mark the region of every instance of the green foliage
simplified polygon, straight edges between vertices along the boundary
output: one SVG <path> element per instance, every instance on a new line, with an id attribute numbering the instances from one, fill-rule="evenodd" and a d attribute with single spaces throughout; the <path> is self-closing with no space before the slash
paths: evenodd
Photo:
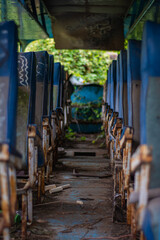
<path id="1" fill-rule="evenodd" d="M 102 112 L 101 111 L 102 104 L 101 102 L 97 103 L 91 102 L 86 103 L 88 104 L 84 103 L 77 103 L 77 107 L 73 108 L 72 107 L 74 114 L 75 118 L 77 119 L 81 119 L 89 121 L 101 119 Z M 76 104 L 75 102 L 74 104 Z"/>
<path id="2" fill-rule="evenodd" d="M 65 50 L 67 49 L 59 50 L 55 49 L 55 44 L 54 39 L 41 39 L 43 40 L 38 40 L 33 42 L 28 45 L 25 51 L 44 51 L 42 50 L 48 51 L 49 54 L 53 54 L 55 62 L 60 62 L 65 66 L 65 70 L 68 70 L 69 74 L 72 74 L 78 77 L 79 77 L 83 78 L 85 82 L 90 83 L 95 83 L 103 85 L 106 79 L 107 74 L 107 70 L 111 62 L 110 57 L 107 51 L 89 50 Z"/>
<path id="3" fill-rule="evenodd" d="M 80 141 L 85 141 L 86 139 L 85 135 L 84 137 L 83 135 L 80 139 Z"/>
<path id="4" fill-rule="evenodd" d="M 127 50 L 128 48 L 128 40 L 126 39 L 124 43 L 124 49 Z"/>
<path id="5" fill-rule="evenodd" d="M 96 139 L 92 141 L 92 144 L 95 144 L 99 139 L 103 139 L 105 136 L 105 132 L 103 130 L 97 137 Z M 101 148 L 103 145 L 102 143 L 102 146 L 100 145 Z"/>
<path id="6" fill-rule="evenodd" d="M 75 135 L 77 134 L 69 127 L 66 131 L 65 136 L 66 139 L 71 140 L 73 140 L 77 137 Z"/>

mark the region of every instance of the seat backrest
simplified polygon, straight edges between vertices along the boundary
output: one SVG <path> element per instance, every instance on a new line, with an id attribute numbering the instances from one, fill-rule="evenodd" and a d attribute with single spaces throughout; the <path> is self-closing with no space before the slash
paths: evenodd
<path id="1" fill-rule="evenodd" d="M 48 115 L 50 116 L 53 109 L 53 82 L 54 66 L 54 59 L 53 55 L 49 55 L 49 72 L 48 77 L 49 75 L 48 88 Z"/>
<path id="2" fill-rule="evenodd" d="M 119 117 L 123 119 L 123 124 L 126 125 L 128 124 L 128 109 L 127 92 L 127 52 L 126 50 L 122 50 L 120 54 L 120 77 L 119 94 Z"/>
<path id="3" fill-rule="evenodd" d="M 107 99 L 108 89 L 108 81 L 106 79 L 104 87 L 105 88 L 104 92 L 105 91 L 104 97 L 105 97 L 106 108 L 108 105 Z M 107 73 L 107 79 L 108 77 L 108 71 Z"/>
<path id="4" fill-rule="evenodd" d="M 119 89 L 120 75 L 119 76 L 120 72 L 119 74 L 120 70 L 120 55 L 118 55 L 116 63 L 116 88 L 115 103 L 115 112 L 119 112 Z"/>
<path id="5" fill-rule="evenodd" d="M 111 65 L 110 65 L 108 70 L 107 77 L 107 103 L 110 108 L 110 102 L 111 104 L 110 100 L 111 102 Z"/>
<path id="6" fill-rule="evenodd" d="M 36 88 L 36 60 L 35 55 L 32 51 L 27 53 L 19 53 L 18 56 L 18 98 L 17 119 L 17 147 L 18 151 L 22 154 L 22 165 L 23 167 L 27 166 L 27 128 L 28 124 L 34 124 L 35 122 L 35 110 Z"/>
<path id="7" fill-rule="evenodd" d="M 111 110 L 112 108 L 114 112 L 115 110 L 115 98 L 116 84 L 116 60 L 113 60 L 111 66 L 111 101 L 109 102 L 111 102 L 110 106 L 111 104 Z"/>
<path id="8" fill-rule="evenodd" d="M 133 40 L 129 40 L 128 44 L 127 59 L 127 82 L 128 102 L 128 126 L 133 127 L 134 131 L 133 139 L 138 143 L 140 142 L 140 95 L 141 81 L 140 70 L 141 50 L 141 41 Z"/>
<path id="9" fill-rule="evenodd" d="M 17 33 L 17 25 L 12 21 L 8 21 L 10 22 L 5 22 L 0 24 L 0 143 L 9 143 L 9 150 L 14 152 L 16 148 L 16 121 L 17 99 L 18 88 L 17 69 L 17 40 L 18 42 Z"/>
<path id="10" fill-rule="evenodd" d="M 53 108 L 54 110 L 58 107 L 60 103 L 60 98 L 59 100 L 60 95 L 59 90 L 60 92 L 60 87 L 59 87 L 61 80 L 61 65 L 58 61 L 57 63 L 54 63 L 54 72 L 53 87 Z"/>
<path id="11" fill-rule="evenodd" d="M 39 52 L 35 52 L 36 56 L 36 103 L 35 118 L 35 122 L 39 131 L 41 132 L 42 130 L 42 117 L 48 115 L 48 78 L 49 60 L 49 56 L 47 52 L 45 51 L 41 51 Z"/>
<path id="12" fill-rule="evenodd" d="M 66 78 L 66 70 L 65 72 L 64 67 L 62 64 L 62 72 L 61 87 L 61 97 L 60 95 L 61 101 L 61 107 L 64 107 L 65 103 L 65 98 L 66 100 L 64 89 Z"/>
<path id="13" fill-rule="evenodd" d="M 153 151 L 153 159 L 151 164 L 150 183 L 150 188 L 160 188 L 160 143 L 159 145 L 160 139 L 160 69 L 159 65 L 160 61 L 160 24 L 149 22 L 149 21 L 145 23 L 144 28 L 142 42 L 141 67 L 141 77 L 142 81 L 141 86 L 141 101 L 140 124 L 140 134 L 141 144 L 146 144 L 152 147 Z"/>
<path id="14" fill-rule="evenodd" d="M 107 93 L 106 81 L 105 82 L 103 86 L 103 102 L 106 103 L 106 91 Z"/>

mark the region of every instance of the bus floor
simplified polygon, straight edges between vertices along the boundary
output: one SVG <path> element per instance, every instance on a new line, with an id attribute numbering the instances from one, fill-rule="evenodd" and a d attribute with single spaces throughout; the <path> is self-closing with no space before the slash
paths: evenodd
<path id="1" fill-rule="evenodd" d="M 52 193 L 46 192 L 45 198 L 41 204 L 34 203 L 34 220 L 32 225 L 27 228 L 28 239 L 52 239 L 58 240 L 103 239 L 117 239 L 113 237 L 118 237 L 128 235 L 130 232 L 129 228 L 123 220 L 121 222 L 113 223 L 112 219 L 113 199 L 113 180 L 110 169 L 109 163 L 109 159 L 106 158 L 106 150 L 99 147 L 105 139 L 98 141 L 94 144 L 91 142 L 95 139 L 95 135 L 85 135 L 85 141 L 79 141 L 80 137 L 78 134 L 77 139 L 71 142 L 67 141 L 65 145 L 65 150 L 66 154 L 59 156 L 58 163 L 55 170 L 49 180 L 49 184 L 56 184 L 57 187 L 66 184 L 70 184 L 71 187 L 58 193 Z M 128 237 L 123 237 L 120 239 L 131 239 Z"/>

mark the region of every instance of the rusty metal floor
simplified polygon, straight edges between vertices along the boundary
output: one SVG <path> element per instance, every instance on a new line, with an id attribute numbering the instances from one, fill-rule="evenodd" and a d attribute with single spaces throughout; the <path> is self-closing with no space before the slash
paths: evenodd
<path id="1" fill-rule="evenodd" d="M 72 149 L 69 147 L 67 154 L 59 159 L 59 163 L 53 175 L 50 180 L 50 184 L 54 183 L 58 186 L 70 183 L 71 188 L 66 189 L 59 193 L 47 194 L 42 204 L 35 204 L 34 209 L 34 223 L 28 229 L 28 235 L 29 239 L 48 239 L 63 240 L 96 239 L 111 239 L 108 237 L 118 237 L 129 233 L 129 228 L 123 223 L 113 223 L 112 220 L 113 188 L 113 181 L 112 177 L 104 177 L 99 178 L 99 176 L 111 174 L 109 166 L 109 161 L 105 156 L 105 150 L 97 149 L 99 148 L 88 141 L 84 143 L 75 144 Z M 77 177 L 73 175 L 73 169 L 77 169 L 79 173 L 94 175 L 92 177 L 83 176 Z M 96 156 L 85 156 L 84 152 L 89 152 L 85 155 L 94 155 Z M 130 239 L 125 237 L 121 239 Z M 96 154 L 92 153 L 96 151 Z M 76 149 L 74 148 L 76 144 Z"/>

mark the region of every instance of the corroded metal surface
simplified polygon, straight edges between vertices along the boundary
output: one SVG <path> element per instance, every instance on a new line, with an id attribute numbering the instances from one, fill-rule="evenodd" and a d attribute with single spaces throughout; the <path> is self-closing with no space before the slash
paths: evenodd
<path id="1" fill-rule="evenodd" d="M 53 33 L 55 40 L 56 44 L 56 48 L 71 49 L 89 49 L 118 50 L 123 49 L 123 43 L 124 39 L 123 35 L 123 18 L 129 6 L 131 1 L 122 0 L 116 1 L 103 0 L 99 1 L 91 0 L 85 0 L 77 1 L 73 0 L 63 1 L 54 0 L 52 1 L 48 0 L 44 0 L 44 4 L 45 3 L 50 13 L 53 17 L 52 25 L 53 29 Z"/>
<path id="2" fill-rule="evenodd" d="M 16 210 L 16 203 L 17 199 L 16 192 L 16 172 L 14 168 L 9 168 L 10 188 L 10 203 L 11 219 L 12 223 L 14 218 L 14 217 Z"/>
<path id="3" fill-rule="evenodd" d="M 11 223 L 10 214 L 10 206 L 9 189 L 9 185 L 8 187 L 9 182 L 8 169 L 8 164 L 7 164 L 3 162 L 1 162 L 0 165 L 1 165 L 0 168 L 0 178 L 1 194 L 1 205 L 4 222 L 4 226 L 7 227 L 9 227 Z"/>
<path id="4" fill-rule="evenodd" d="M 145 209 L 147 205 L 148 201 L 148 197 L 149 191 L 148 192 L 149 187 L 150 171 L 152 159 L 152 151 L 150 147 L 146 145 L 141 145 L 132 156 L 131 161 L 131 171 L 135 173 L 134 186 L 134 192 L 138 194 L 137 202 L 134 206 L 132 205 L 134 208 L 132 220 L 132 228 L 134 233 L 137 229 L 141 229 L 144 219 L 145 213 Z M 143 240 L 143 235 L 142 238 Z"/>
<path id="5" fill-rule="evenodd" d="M 27 235 L 27 196 L 25 192 L 22 196 L 22 239 L 25 240 Z"/>

